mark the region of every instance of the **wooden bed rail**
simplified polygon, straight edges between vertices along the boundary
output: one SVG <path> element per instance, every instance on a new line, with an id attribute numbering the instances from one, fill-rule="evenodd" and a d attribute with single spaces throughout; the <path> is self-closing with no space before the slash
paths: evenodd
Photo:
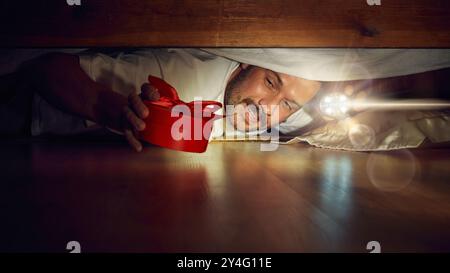
<path id="1" fill-rule="evenodd" d="M 67 47 L 140 46 L 232 47 L 402 47 L 417 48 L 450 47 L 450 1 L 446 0 L 276 0 L 269 1 L 259 0 L 196 0 L 186 1 L 164 0 L 50 0 L 26 1 L 0 0 L 0 47 Z"/>

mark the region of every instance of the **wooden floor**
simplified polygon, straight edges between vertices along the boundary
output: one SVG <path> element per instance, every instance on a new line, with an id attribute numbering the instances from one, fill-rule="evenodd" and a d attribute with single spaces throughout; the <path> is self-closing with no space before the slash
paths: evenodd
<path id="1" fill-rule="evenodd" d="M 83 252 L 294 252 L 368 252 L 365 245 L 370 241 L 379 241 L 382 252 L 400 252 L 450 251 L 450 158 L 448 149 L 435 149 L 381 153 L 364 153 L 335 151 L 315 148 L 300 144 L 279 147 L 276 152 L 260 152 L 260 142 L 211 143 L 205 154 L 190 154 L 149 146 L 140 154 L 132 152 L 124 142 L 113 139 L 75 139 L 60 140 L 1 140 L 0 145 L 1 178 L 0 187 L 0 251 L 49 251 L 64 252 L 68 241 L 79 241 Z"/>

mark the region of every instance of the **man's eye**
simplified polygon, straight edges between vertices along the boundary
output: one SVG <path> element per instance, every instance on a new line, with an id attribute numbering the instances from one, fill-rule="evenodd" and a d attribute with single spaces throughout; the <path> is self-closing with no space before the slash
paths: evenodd
<path id="1" fill-rule="evenodd" d="M 275 87 L 274 86 L 272 82 L 269 78 L 266 78 L 266 85 L 271 88 Z"/>
<path id="2" fill-rule="evenodd" d="M 288 108 L 291 112 L 292 108 L 289 102 L 288 101 L 284 101 L 283 103 L 284 107 Z"/>

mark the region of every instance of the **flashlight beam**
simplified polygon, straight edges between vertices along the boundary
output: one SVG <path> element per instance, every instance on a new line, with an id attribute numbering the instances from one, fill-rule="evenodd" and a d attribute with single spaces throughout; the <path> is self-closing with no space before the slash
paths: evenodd
<path id="1" fill-rule="evenodd" d="M 355 109 L 386 110 L 431 110 L 446 109 L 450 109 L 450 102 L 445 100 L 427 99 L 409 99 L 407 100 L 396 100 L 392 101 L 388 100 L 356 100 L 351 102 L 351 107 Z"/>

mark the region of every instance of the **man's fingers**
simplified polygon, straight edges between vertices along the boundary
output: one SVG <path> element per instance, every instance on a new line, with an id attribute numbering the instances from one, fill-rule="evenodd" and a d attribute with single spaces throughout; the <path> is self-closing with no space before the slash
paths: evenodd
<path id="1" fill-rule="evenodd" d="M 141 92 L 143 93 L 147 92 L 151 89 L 151 85 L 148 83 L 144 83 L 141 87 Z"/>
<path id="2" fill-rule="evenodd" d="M 142 85 L 141 90 L 141 98 L 145 100 L 158 100 L 160 97 L 160 95 L 157 89 L 153 86 L 147 83 L 146 83 Z"/>
<path id="3" fill-rule="evenodd" d="M 142 145 L 136 138 L 132 131 L 133 130 L 127 129 L 124 132 L 124 134 L 127 140 L 130 145 L 131 146 L 138 152 L 140 152 L 142 149 Z"/>
<path id="4" fill-rule="evenodd" d="M 134 127 L 136 131 L 141 131 L 145 129 L 145 122 L 143 121 L 139 118 L 136 115 L 127 105 L 123 110 L 127 121 Z"/>
<path id="5" fill-rule="evenodd" d="M 142 151 L 142 145 L 136 136 L 136 131 L 141 131 L 145 129 L 145 123 L 142 119 L 146 118 L 149 113 L 148 109 L 142 100 L 158 100 L 160 97 L 158 90 L 154 87 L 147 83 L 142 85 L 140 95 L 135 94 L 131 94 L 128 98 L 130 107 L 124 107 L 123 111 L 123 115 L 127 124 L 129 124 L 125 126 L 124 134 L 129 144 L 137 151 Z M 128 128 L 130 126 L 133 128 Z"/>
<path id="6" fill-rule="evenodd" d="M 137 94 L 133 93 L 134 94 L 130 94 L 128 98 L 129 102 L 129 103 L 132 107 L 135 113 L 137 113 L 138 117 L 142 119 L 146 118 L 147 117 L 149 113 L 148 109 L 144 103 L 143 104 L 142 100 Z"/>

